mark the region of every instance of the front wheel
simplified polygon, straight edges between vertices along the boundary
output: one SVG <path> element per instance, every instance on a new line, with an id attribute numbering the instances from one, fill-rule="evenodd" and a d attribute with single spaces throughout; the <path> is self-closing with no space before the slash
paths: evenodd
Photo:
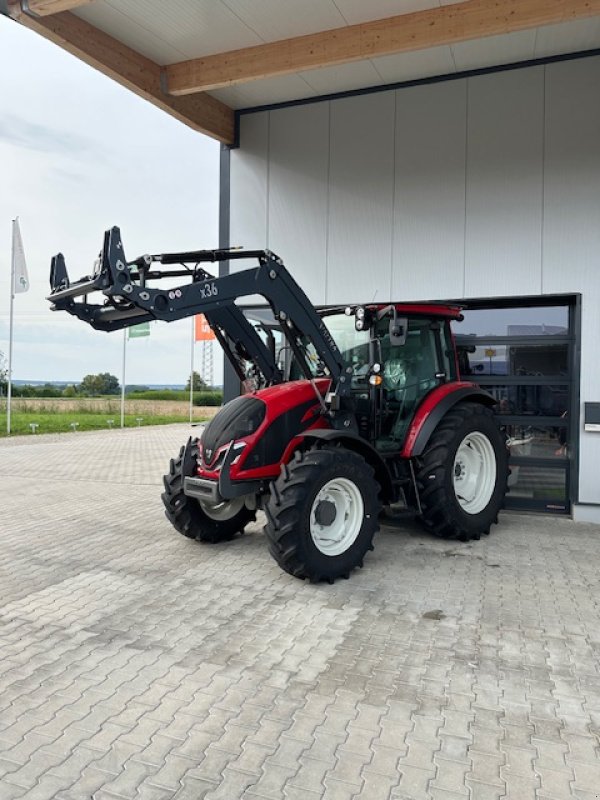
<path id="1" fill-rule="evenodd" d="M 497 521 L 506 490 L 508 474 L 508 453 L 504 435 L 495 423 L 491 410 L 479 403 L 459 403 L 447 413 L 432 435 L 423 454 L 417 460 L 417 481 L 419 487 L 423 521 L 428 529 L 439 536 L 467 541 L 489 532 L 491 525 Z"/>
<path id="2" fill-rule="evenodd" d="M 243 532 L 244 526 L 256 518 L 256 513 L 246 507 L 244 497 L 213 505 L 203 501 L 199 501 L 184 494 L 184 478 L 193 475 L 194 466 L 197 462 L 198 452 L 197 439 L 189 442 L 191 459 L 184 459 L 185 447 L 181 447 L 178 459 L 171 459 L 169 471 L 163 478 L 165 490 L 161 495 L 165 508 L 165 514 L 177 531 L 187 537 L 205 542 L 214 543 L 231 540 L 239 532 Z"/>
<path id="3" fill-rule="evenodd" d="M 304 452 L 298 451 L 291 463 L 283 466 L 280 476 L 271 486 L 271 494 L 265 508 L 267 523 L 264 530 L 272 556 L 285 571 L 302 579 L 334 581 L 338 577 L 347 577 L 354 568 L 362 565 L 366 551 L 373 549 L 372 539 L 379 526 L 378 521 L 381 505 L 378 498 L 379 486 L 375 480 L 373 470 L 359 454 L 340 448 L 314 449 Z"/>

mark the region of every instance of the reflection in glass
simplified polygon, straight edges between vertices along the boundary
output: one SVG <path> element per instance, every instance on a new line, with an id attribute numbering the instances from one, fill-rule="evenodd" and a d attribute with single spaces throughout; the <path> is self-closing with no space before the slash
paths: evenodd
<path id="1" fill-rule="evenodd" d="M 487 385 L 483 387 L 497 400 L 493 413 L 505 415 L 550 416 L 561 418 L 567 413 L 569 399 L 569 389 L 568 385 Z"/>
<path id="2" fill-rule="evenodd" d="M 550 458 L 554 459 L 567 457 L 567 426 L 547 426 L 501 425 L 508 437 L 508 444 L 511 457 L 517 457 Z"/>
<path id="3" fill-rule="evenodd" d="M 468 365 L 461 370 L 463 375 L 480 376 L 492 375 L 505 376 L 525 376 L 530 377 L 545 376 L 568 377 L 568 343 L 549 343 L 528 345 L 521 343 L 512 345 L 484 344 L 471 345 L 467 353 Z M 469 337 L 457 337 L 457 345 L 469 345 Z"/>
<path id="4" fill-rule="evenodd" d="M 543 307 L 501 308 L 469 310 L 463 310 L 464 321 L 452 325 L 456 336 L 473 335 L 481 337 L 490 336 L 509 336 L 513 337 L 542 336 L 567 336 L 569 323 L 567 306 L 557 306 Z"/>
<path id="5" fill-rule="evenodd" d="M 510 466 L 511 472 L 509 478 L 509 499 L 540 501 L 544 502 L 548 510 L 561 511 L 566 509 L 567 501 L 566 476 L 566 470 L 561 468 L 520 465 L 514 465 Z"/>

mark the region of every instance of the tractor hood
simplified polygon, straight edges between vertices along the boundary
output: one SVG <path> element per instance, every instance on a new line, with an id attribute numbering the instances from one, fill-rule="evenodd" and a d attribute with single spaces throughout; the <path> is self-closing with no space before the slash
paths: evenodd
<path id="1" fill-rule="evenodd" d="M 255 395 L 245 395 L 234 399 L 225 405 L 205 428 L 201 437 L 203 459 L 207 466 L 212 465 L 214 457 L 223 446 L 228 444 L 233 440 L 237 440 L 255 433 L 265 418 L 267 409 L 265 403 Z"/>
<path id="2" fill-rule="evenodd" d="M 330 378 L 319 378 L 313 383 L 307 380 L 294 381 L 270 387 L 236 398 L 225 405 L 205 428 L 200 440 L 201 462 L 200 469 L 215 471 L 219 469 L 230 443 L 243 441 L 245 445 L 238 467 L 235 471 L 273 466 L 275 475 L 279 473 L 280 460 L 294 438 L 310 427 L 322 422 L 320 403 L 315 393 L 315 387 L 323 397 L 331 384 Z"/>

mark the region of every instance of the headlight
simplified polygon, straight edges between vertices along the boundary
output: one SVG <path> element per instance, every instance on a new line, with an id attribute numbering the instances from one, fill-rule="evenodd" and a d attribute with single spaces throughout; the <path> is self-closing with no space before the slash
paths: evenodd
<path id="1" fill-rule="evenodd" d="M 243 451 L 246 446 L 246 442 L 240 442 L 233 445 L 233 449 L 237 454 L 231 463 L 232 466 L 236 464 L 239 460 Z"/>

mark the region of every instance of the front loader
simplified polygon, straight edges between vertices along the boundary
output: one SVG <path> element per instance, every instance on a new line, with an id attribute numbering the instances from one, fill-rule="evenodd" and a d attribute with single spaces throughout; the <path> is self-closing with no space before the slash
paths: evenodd
<path id="1" fill-rule="evenodd" d="M 474 384 L 459 379 L 457 354 L 449 323 L 461 317 L 457 306 L 408 303 L 370 304 L 316 309 L 276 255 L 269 251 L 208 250 L 145 256 L 127 261 L 118 227 L 105 233 L 103 248 L 91 274 L 71 284 L 62 253 L 52 258 L 49 299 L 54 309 L 66 311 L 99 330 L 112 331 L 151 320 L 173 321 L 203 312 L 239 379 L 253 389 L 226 404 L 204 429 L 200 439 L 190 439 L 170 465 L 162 497 L 168 519 L 181 534 L 205 542 L 225 542 L 243 530 L 260 508 L 267 515 L 264 530 L 272 556 L 287 573 L 314 581 L 347 577 L 371 549 L 383 508 L 413 513 L 434 535 L 466 541 L 486 534 L 497 520 L 506 488 L 508 460 L 505 438 L 492 417 L 493 398 Z M 255 261 L 254 267 L 215 278 L 202 265 L 242 259 Z M 252 321 L 236 303 L 239 298 L 263 297 L 270 312 Z"/>

